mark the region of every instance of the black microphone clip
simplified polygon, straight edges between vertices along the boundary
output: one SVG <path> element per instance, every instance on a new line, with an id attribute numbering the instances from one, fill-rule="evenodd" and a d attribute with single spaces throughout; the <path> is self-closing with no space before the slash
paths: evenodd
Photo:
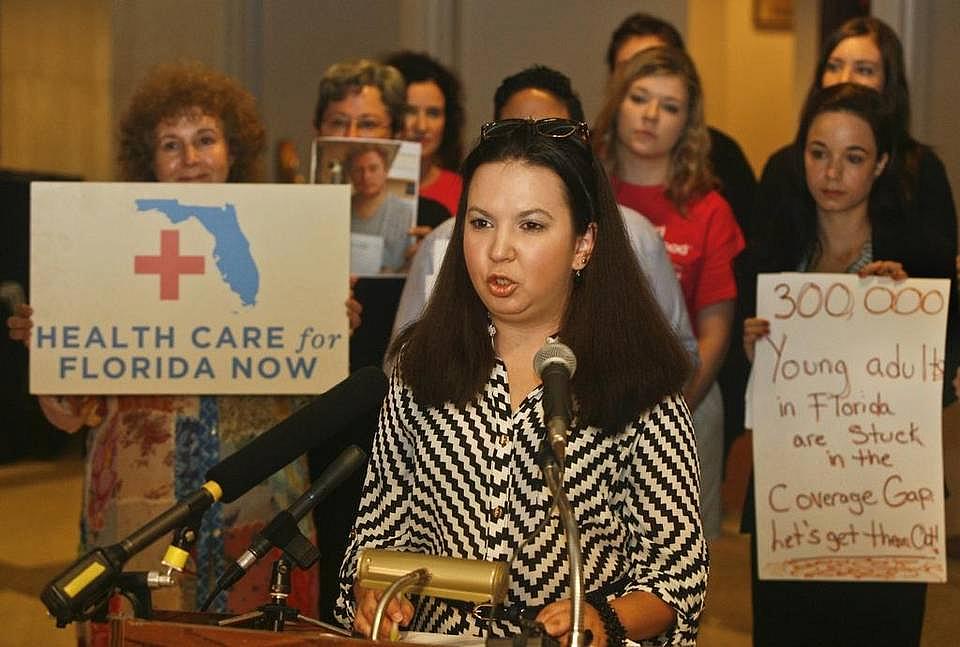
<path id="1" fill-rule="evenodd" d="M 59 629 L 76 619 L 89 617 L 95 613 L 98 607 L 104 604 L 116 585 L 126 558 L 119 544 L 102 548 L 97 548 L 86 554 L 48 584 L 41 593 L 41 600 L 55 620 Z"/>
<path id="2" fill-rule="evenodd" d="M 254 538 L 247 550 L 235 561 L 230 564 L 218 580 L 215 589 L 203 603 L 201 610 L 205 610 L 221 591 L 227 590 L 243 577 L 250 568 L 274 547 L 278 548 L 293 560 L 302 570 L 310 567 L 320 558 L 320 551 L 299 531 L 298 522 L 334 489 L 366 461 L 366 453 L 355 445 L 349 445 L 337 458 L 332 461 L 307 492 L 305 493 L 287 509 L 277 514 Z"/>

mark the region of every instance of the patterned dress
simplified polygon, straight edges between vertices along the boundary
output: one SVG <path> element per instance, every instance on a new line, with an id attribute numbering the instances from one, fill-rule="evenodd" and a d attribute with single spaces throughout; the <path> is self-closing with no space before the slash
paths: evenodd
<path id="1" fill-rule="evenodd" d="M 88 398 L 87 423 L 94 423 L 89 432 L 81 534 L 82 550 L 116 543 L 201 486 L 208 469 L 307 403 L 307 398 L 263 396 L 124 396 Z M 197 610 L 231 560 L 238 558 L 264 524 L 298 498 L 310 486 L 305 457 L 292 463 L 229 505 L 216 504 L 204 514 L 199 535 L 185 573 L 179 576 L 177 587 L 153 591 L 153 605 L 160 609 Z M 272 562 L 278 555 L 276 550 L 253 567 L 226 595 L 221 594 L 210 610 L 236 613 L 248 611 L 268 602 L 268 583 Z M 306 572 L 296 569 L 293 574 L 291 604 L 310 616 L 316 616 L 318 591 L 317 568 Z M 133 557 L 125 567 L 126 571 L 158 570 L 169 539 L 163 538 Z M 308 517 L 300 526 L 313 541 L 313 524 Z"/>
<path id="2" fill-rule="evenodd" d="M 480 560 L 504 560 L 510 564 L 510 585 L 506 603 L 507 611 L 529 617 L 541 606 L 568 596 L 567 546 L 558 516 L 550 514 L 551 498 L 534 459 L 543 437 L 540 402 L 543 388 L 538 386 L 512 414 L 506 368 L 499 359 L 478 401 L 460 409 L 449 403 L 441 408 L 421 408 L 395 371 L 383 410 L 357 518 L 341 572 L 341 591 L 337 606 L 337 619 L 347 627 L 354 617 L 352 590 L 358 553 L 364 547 L 393 549 Z M 694 645 L 706 587 L 708 559 L 699 516 L 698 466 L 690 415 L 681 398 L 664 400 L 614 436 L 602 436 L 597 428 L 574 426 L 568 444 L 564 483 L 580 530 L 587 591 L 600 590 L 611 599 L 633 591 L 649 591 L 677 610 L 677 623 L 664 634 L 643 644 Z M 436 598 L 420 599 L 410 630 L 479 636 L 515 634 L 519 628 L 503 622 L 483 624 L 463 607 Z"/>

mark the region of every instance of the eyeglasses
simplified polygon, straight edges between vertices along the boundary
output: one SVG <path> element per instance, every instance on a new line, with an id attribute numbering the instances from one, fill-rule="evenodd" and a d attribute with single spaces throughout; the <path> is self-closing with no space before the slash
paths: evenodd
<path id="1" fill-rule="evenodd" d="M 345 116 L 336 115 L 322 121 L 322 128 L 325 134 L 334 135 L 345 135 L 351 132 L 351 127 L 354 127 L 356 133 L 362 136 L 377 136 L 383 134 L 387 128 L 387 124 L 377 119 L 368 117 L 362 117 L 355 119 Z"/>
<path id="2" fill-rule="evenodd" d="M 481 128 L 481 140 L 510 136 L 523 128 L 532 128 L 538 135 L 555 138 L 566 138 L 574 136 L 585 145 L 589 144 L 590 133 L 586 123 L 560 118 L 549 118 L 536 120 L 514 118 L 485 123 Z"/>

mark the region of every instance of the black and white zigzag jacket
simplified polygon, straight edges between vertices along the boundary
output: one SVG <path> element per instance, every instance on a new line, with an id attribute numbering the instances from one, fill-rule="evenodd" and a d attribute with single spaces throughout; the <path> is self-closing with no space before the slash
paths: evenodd
<path id="1" fill-rule="evenodd" d="M 551 512 L 550 496 L 534 458 L 543 438 L 540 386 L 528 395 L 512 415 L 505 365 L 499 359 L 480 399 L 461 410 L 450 403 L 440 408 L 420 408 L 395 372 L 381 414 L 359 510 L 341 572 L 341 589 L 336 612 L 339 621 L 349 627 L 354 615 L 352 589 L 358 553 L 362 548 L 385 548 L 472 559 L 509 561 L 511 578 L 506 607 L 539 607 L 569 595 L 565 537 L 556 512 L 514 557 L 517 548 Z M 574 426 L 567 447 L 564 484 L 580 529 L 586 591 L 602 590 L 611 598 L 635 591 L 649 591 L 677 610 L 675 627 L 644 645 L 694 645 L 706 589 L 708 560 L 700 523 L 698 469 L 693 429 L 687 407 L 680 396 L 665 399 L 616 435 L 603 437 L 596 428 Z M 516 626 L 480 622 L 462 608 L 439 599 L 421 598 L 410 630 L 483 637 L 517 632 Z"/>

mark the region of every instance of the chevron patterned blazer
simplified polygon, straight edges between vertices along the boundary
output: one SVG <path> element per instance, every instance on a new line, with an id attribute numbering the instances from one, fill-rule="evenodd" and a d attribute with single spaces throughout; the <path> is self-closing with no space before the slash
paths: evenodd
<path id="1" fill-rule="evenodd" d="M 363 548 L 382 548 L 481 560 L 504 560 L 510 564 L 510 587 L 506 603 L 507 615 L 532 618 L 541 606 L 568 596 L 567 553 L 563 530 L 535 460 L 543 435 L 540 386 L 530 393 L 515 412 L 511 410 L 506 368 L 499 358 L 482 394 L 467 406 L 420 407 L 395 370 L 382 412 L 356 521 L 341 572 L 341 589 L 336 612 L 339 621 L 349 627 L 354 615 L 352 590 L 358 552 Z M 684 401 L 678 396 L 665 399 L 617 434 L 605 435 L 594 427 L 573 426 L 567 448 L 564 484 L 580 529 L 586 591 L 600 590 L 610 598 L 641 590 L 651 592 L 676 610 L 678 620 L 669 632 L 643 644 L 694 645 L 707 584 L 708 558 L 700 523 L 698 466 L 692 422 Z M 431 598 L 420 598 L 409 630 L 477 636 L 514 634 L 519 628 L 506 622 L 481 622 L 462 604 Z"/>

